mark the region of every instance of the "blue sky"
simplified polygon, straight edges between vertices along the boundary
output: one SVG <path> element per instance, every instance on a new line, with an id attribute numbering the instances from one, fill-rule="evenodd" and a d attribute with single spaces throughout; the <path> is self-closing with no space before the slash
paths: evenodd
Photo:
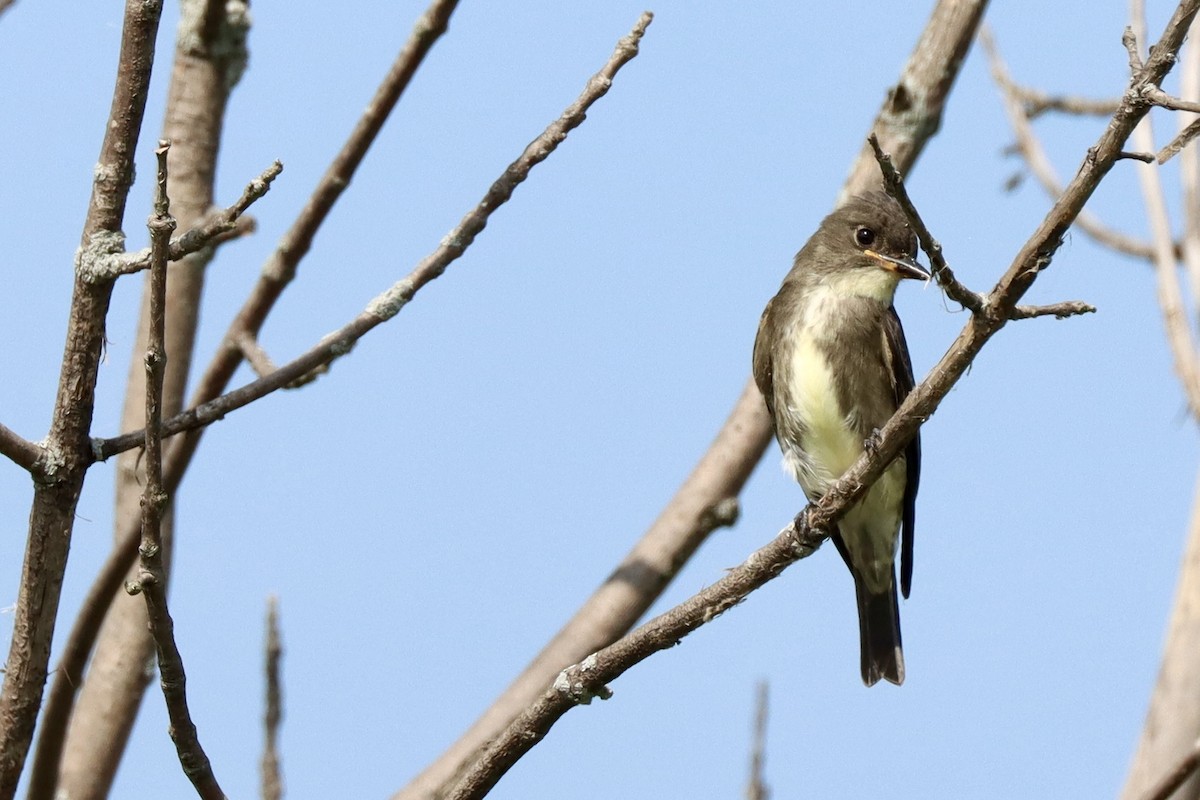
<path id="1" fill-rule="evenodd" d="M 262 618 L 267 594 L 279 594 L 286 651 L 283 759 L 289 797 L 388 797 L 471 723 L 640 536 L 707 446 L 746 381 L 757 318 L 801 245 L 830 206 L 880 104 L 925 21 L 930 3 L 746 4 L 661 2 L 641 51 L 586 120 L 499 212 L 464 258 L 313 386 L 260 401 L 213 427 L 177 498 L 180 524 L 171 600 L 200 736 L 230 797 L 254 796 L 260 739 Z M 732 612 L 619 679 L 612 700 L 570 712 L 493 793 L 494 798 L 736 797 L 745 783 L 755 682 L 772 685 L 766 776 L 777 796 L 986 798 L 1114 795 L 1122 782 L 1152 687 L 1195 483 L 1195 434 L 1169 363 L 1148 265 L 1111 255 L 1073 233 L 1027 299 L 1092 301 L 1101 311 L 1079 320 L 1015 322 L 995 338 L 925 428 L 913 596 L 901 606 L 908 673 L 904 687 L 860 685 L 852 584 L 832 547 L 793 568 Z M 263 342 L 278 362 L 298 353 L 347 320 L 431 250 L 529 141 L 572 100 L 644 9 L 641 3 L 462 3 L 266 327 Z M 58 373 L 75 251 L 109 101 L 122 11 L 118 2 L 75 5 L 20 0 L 0 21 L 3 189 L 0 337 L 7 342 L 0 420 L 33 440 L 45 434 Z M 210 270 L 196 361 L 204 365 L 262 264 L 347 133 L 423 7 L 422 3 L 291 4 L 255 2 L 250 68 L 231 101 L 218 181 L 223 203 L 277 157 L 286 170 L 255 211 L 259 234 L 224 248 Z M 1011 137 L 980 52 L 971 52 L 943 123 L 912 174 L 909 190 L 963 282 L 989 289 L 1049 206 L 1032 180 L 1005 194 Z M 1127 82 L 1124 3 L 998 3 L 987 18 L 1017 80 L 1053 91 L 1114 97 Z M 773 446 L 744 493 L 741 522 L 714 535 L 655 607 L 660 612 L 712 582 L 775 534 L 803 505 Z M 113 796 L 188 796 L 152 685 Z M 111 466 L 92 470 L 81 503 L 63 600 L 68 620 L 111 537 Z M 902 286 L 897 300 L 920 378 L 967 321 L 934 287 Z M 114 298 L 94 432 L 116 433 L 141 282 L 124 278 Z M 132 247 L 142 245 L 177 11 L 162 22 L 156 78 L 126 227 Z M 31 485 L 14 466 L 0 467 L 0 607 L 14 603 Z M 1120 164 L 1089 207 L 1134 235 L 1146 228 L 1131 164 Z M 1043 119 L 1038 127 L 1062 174 L 1069 176 L 1104 121 Z M 1171 8 L 1156 3 L 1149 27 L 1157 33 Z"/>

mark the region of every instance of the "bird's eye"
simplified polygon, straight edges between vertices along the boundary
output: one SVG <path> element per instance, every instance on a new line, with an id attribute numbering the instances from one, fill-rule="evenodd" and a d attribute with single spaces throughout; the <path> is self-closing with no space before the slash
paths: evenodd
<path id="1" fill-rule="evenodd" d="M 858 227 L 855 232 L 855 237 L 856 241 L 860 246 L 865 247 L 869 246 L 874 243 L 876 236 L 874 231 L 867 227 Z"/>

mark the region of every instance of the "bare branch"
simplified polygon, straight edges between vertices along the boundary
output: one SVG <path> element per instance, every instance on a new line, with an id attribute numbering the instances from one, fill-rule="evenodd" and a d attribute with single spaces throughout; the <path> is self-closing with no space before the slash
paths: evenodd
<path id="1" fill-rule="evenodd" d="M 1132 29 L 1127 26 L 1124 31 L 1121 39 L 1122 43 L 1127 50 L 1130 72 L 1134 74 L 1138 73 L 1143 67 L 1143 62 L 1138 50 L 1137 39 Z"/>
<path id="2" fill-rule="evenodd" d="M 1193 140 L 1200 134 L 1200 118 L 1185 126 L 1170 143 L 1159 151 L 1156 157 L 1157 164 L 1163 164 L 1181 152 Z"/>
<path id="3" fill-rule="evenodd" d="M 1051 111 L 1078 116 L 1095 116 L 1108 117 L 1115 113 L 1121 102 L 1119 98 L 1102 100 L 1061 95 L 1052 95 L 1037 89 L 1008 81 L 1005 88 L 1021 103 L 1025 115 L 1031 120 Z"/>
<path id="4" fill-rule="evenodd" d="M 1170 95 L 1158 88 L 1150 88 L 1145 93 L 1145 97 L 1156 105 L 1170 110 L 1179 111 L 1184 111 L 1194 113 L 1200 113 L 1200 102 L 1191 101 Z"/>
<path id="5" fill-rule="evenodd" d="M 1198 631 L 1195 591 L 1200 567 L 1200 504 L 1194 504 L 1187 545 L 1181 567 L 1159 672 L 1137 748 L 1121 797 L 1143 800 L 1165 800 L 1173 796 L 1196 797 L 1196 770 L 1200 763 L 1200 742 L 1196 741 L 1198 717 L 1194 702 L 1198 666 L 1195 656 Z M 1171 235 L 1159 170 L 1144 166 L 1138 170 L 1152 231 L 1159 246 L 1155 265 L 1158 278 L 1158 292 L 1169 344 L 1192 415 L 1197 418 L 1196 347 L 1183 302 L 1175 259 L 1162 242 Z M 1195 300 L 1200 273 L 1200 200 L 1197 193 L 1197 153 L 1191 147 L 1182 155 L 1180 167 L 1185 219 L 1183 258 L 1190 276 Z M 1194 96 L 1200 87 L 1200 54 L 1193 39 L 1185 52 L 1181 88 L 1186 95 Z M 1146 28 L 1144 3 L 1134 0 L 1130 4 L 1131 27 L 1140 34 Z M 1182 132 L 1163 152 L 1183 145 L 1196 124 L 1185 111 L 1179 121 Z M 1154 142 L 1148 115 L 1134 134 L 1144 146 Z"/>
<path id="6" fill-rule="evenodd" d="M 1118 160 L 1133 160 L 1148 164 L 1152 164 L 1156 162 L 1156 157 L 1153 153 L 1137 151 L 1122 151 L 1117 156 Z"/>
<path id="7" fill-rule="evenodd" d="M 1027 116 L 1032 119 L 1051 111 L 1080 116 L 1111 116 L 1119 105 L 1119 99 L 1096 99 L 1059 95 L 1049 95 L 1026 86 L 1014 86 L 1022 100 Z"/>
<path id="8" fill-rule="evenodd" d="M 222 418 L 227 414 L 295 381 L 315 369 L 328 365 L 350 351 L 358 340 L 376 326 L 395 316 L 421 288 L 444 273 L 447 267 L 461 256 L 485 227 L 491 215 L 511 197 L 517 186 L 525 180 L 532 168 L 546 159 L 585 118 L 588 108 L 607 93 L 617 72 L 637 54 L 639 41 L 653 17 L 647 11 L 629 35 L 621 39 L 607 64 L 590 79 L 582 94 L 528 146 L 492 185 L 483 198 L 412 272 L 372 300 L 362 313 L 338 330 L 326 336 L 307 352 L 262 378 L 176 416 L 164 423 L 164 432 L 167 436 L 204 427 Z M 102 459 L 137 446 L 143 433 L 136 432 L 94 442 L 95 454 Z"/>
<path id="9" fill-rule="evenodd" d="M 966 287 L 957 280 L 942 254 L 942 247 L 932 236 L 908 195 L 901 174 L 894 165 L 890 155 L 883 151 L 875 134 L 870 133 L 868 140 L 882 173 L 885 190 L 899 203 L 922 248 L 930 258 L 932 274 L 948 297 L 974 313 L 980 313 L 984 306 L 984 298 Z"/>
<path id="10" fill-rule="evenodd" d="M 268 599 L 267 625 L 265 651 L 266 702 L 264 720 L 265 737 L 263 757 L 261 763 L 262 785 L 262 800 L 281 800 L 283 793 L 283 784 L 278 751 L 278 737 L 282 716 L 282 686 L 280 665 L 283 652 L 279 627 L 277 599 L 273 596 Z"/>
<path id="11" fill-rule="evenodd" d="M 145 441 L 146 482 L 142 499 L 141 569 L 137 583 L 128 587 L 131 594 L 141 593 L 146 601 L 150 631 L 156 646 L 161 684 L 170 721 L 169 731 L 185 774 L 204 800 L 225 800 L 201 745 L 187 706 L 185 669 L 173 633 L 173 623 L 166 602 L 166 571 L 163 562 L 162 516 L 168 497 L 162 486 L 162 442 L 161 433 L 163 388 L 166 366 L 166 293 L 169 240 L 177 222 L 170 216 L 167 189 L 167 154 L 170 144 L 161 140 L 156 153 L 158 161 L 155 212 L 149 222 L 151 242 L 149 337 L 145 360 L 146 378 Z"/>
<path id="12" fill-rule="evenodd" d="M 1074 316 L 1092 313 L 1096 313 L 1097 309 L 1092 305 L 1078 301 L 1066 301 L 1058 303 L 1032 306 L 1026 305 L 1019 305 L 1013 308 L 1009 315 L 1010 320 L 1027 319 L 1046 316 L 1053 316 L 1057 319 L 1063 319 Z"/>
<path id="13" fill-rule="evenodd" d="M 178 261 L 186 256 L 218 243 L 224 237 L 244 235 L 245 231 L 239 229 L 239 224 L 249 207 L 268 192 L 273 181 L 283 170 L 282 162 L 276 160 L 272 165 L 247 185 L 238 201 L 225 209 L 214 214 L 201 225 L 188 231 L 170 243 L 168 257 L 170 261 Z M 150 247 L 133 253 L 121 254 L 113 257 L 112 276 L 135 273 L 149 268 L 151 257 Z"/>
<path id="14" fill-rule="evenodd" d="M 44 454 L 41 446 L 22 437 L 14 431 L 0 423 L 0 454 L 7 457 L 19 466 L 35 474 L 40 474 L 42 470 L 39 466 L 39 462 Z"/>
<path id="15" fill-rule="evenodd" d="M 257 338 L 248 332 L 244 332 L 236 341 L 243 358 L 259 377 L 264 377 L 276 371 L 278 367 L 258 342 Z"/>
<path id="16" fill-rule="evenodd" d="M 243 358 L 260 378 L 268 376 L 275 372 L 278 367 L 253 334 L 248 331 L 243 331 L 235 340 Z M 280 388 L 289 389 L 296 389 L 315 381 L 318 377 L 329 372 L 329 364 L 323 364 L 285 384 Z"/>

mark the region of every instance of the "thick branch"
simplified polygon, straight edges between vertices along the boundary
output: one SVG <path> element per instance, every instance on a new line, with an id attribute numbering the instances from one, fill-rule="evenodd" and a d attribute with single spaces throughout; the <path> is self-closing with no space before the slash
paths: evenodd
<path id="1" fill-rule="evenodd" d="M 1198 741 L 1168 773 L 1144 795 L 1143 794 L 1141 800 L 1170 800 L 1183 785 L 1200 770 L 1200 741 Z"/>
<path id="2" fill-rule="evenodd" d="M 1193 747 L 1170 772 L 1163 776 L 1159 783 L 1154 786 L 1143 796 L 1141 800 L 1170 800 L 1177 790 L 1200 770 L 1200 742 L 1197 742 Z"/>

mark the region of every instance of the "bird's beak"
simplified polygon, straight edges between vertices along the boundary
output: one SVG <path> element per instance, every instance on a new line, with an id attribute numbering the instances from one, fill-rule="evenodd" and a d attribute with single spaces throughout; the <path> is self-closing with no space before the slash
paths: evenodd
<path id="1" fill-rule="evenodd" d="M 900 277 L 921 280 L 929 280 L 930 274 L 912 258 L 896 258 L 882 254 L 872 250 L 866 250 L 865 254 L 878 261 L 882 268 L 894 273 Z"/>

